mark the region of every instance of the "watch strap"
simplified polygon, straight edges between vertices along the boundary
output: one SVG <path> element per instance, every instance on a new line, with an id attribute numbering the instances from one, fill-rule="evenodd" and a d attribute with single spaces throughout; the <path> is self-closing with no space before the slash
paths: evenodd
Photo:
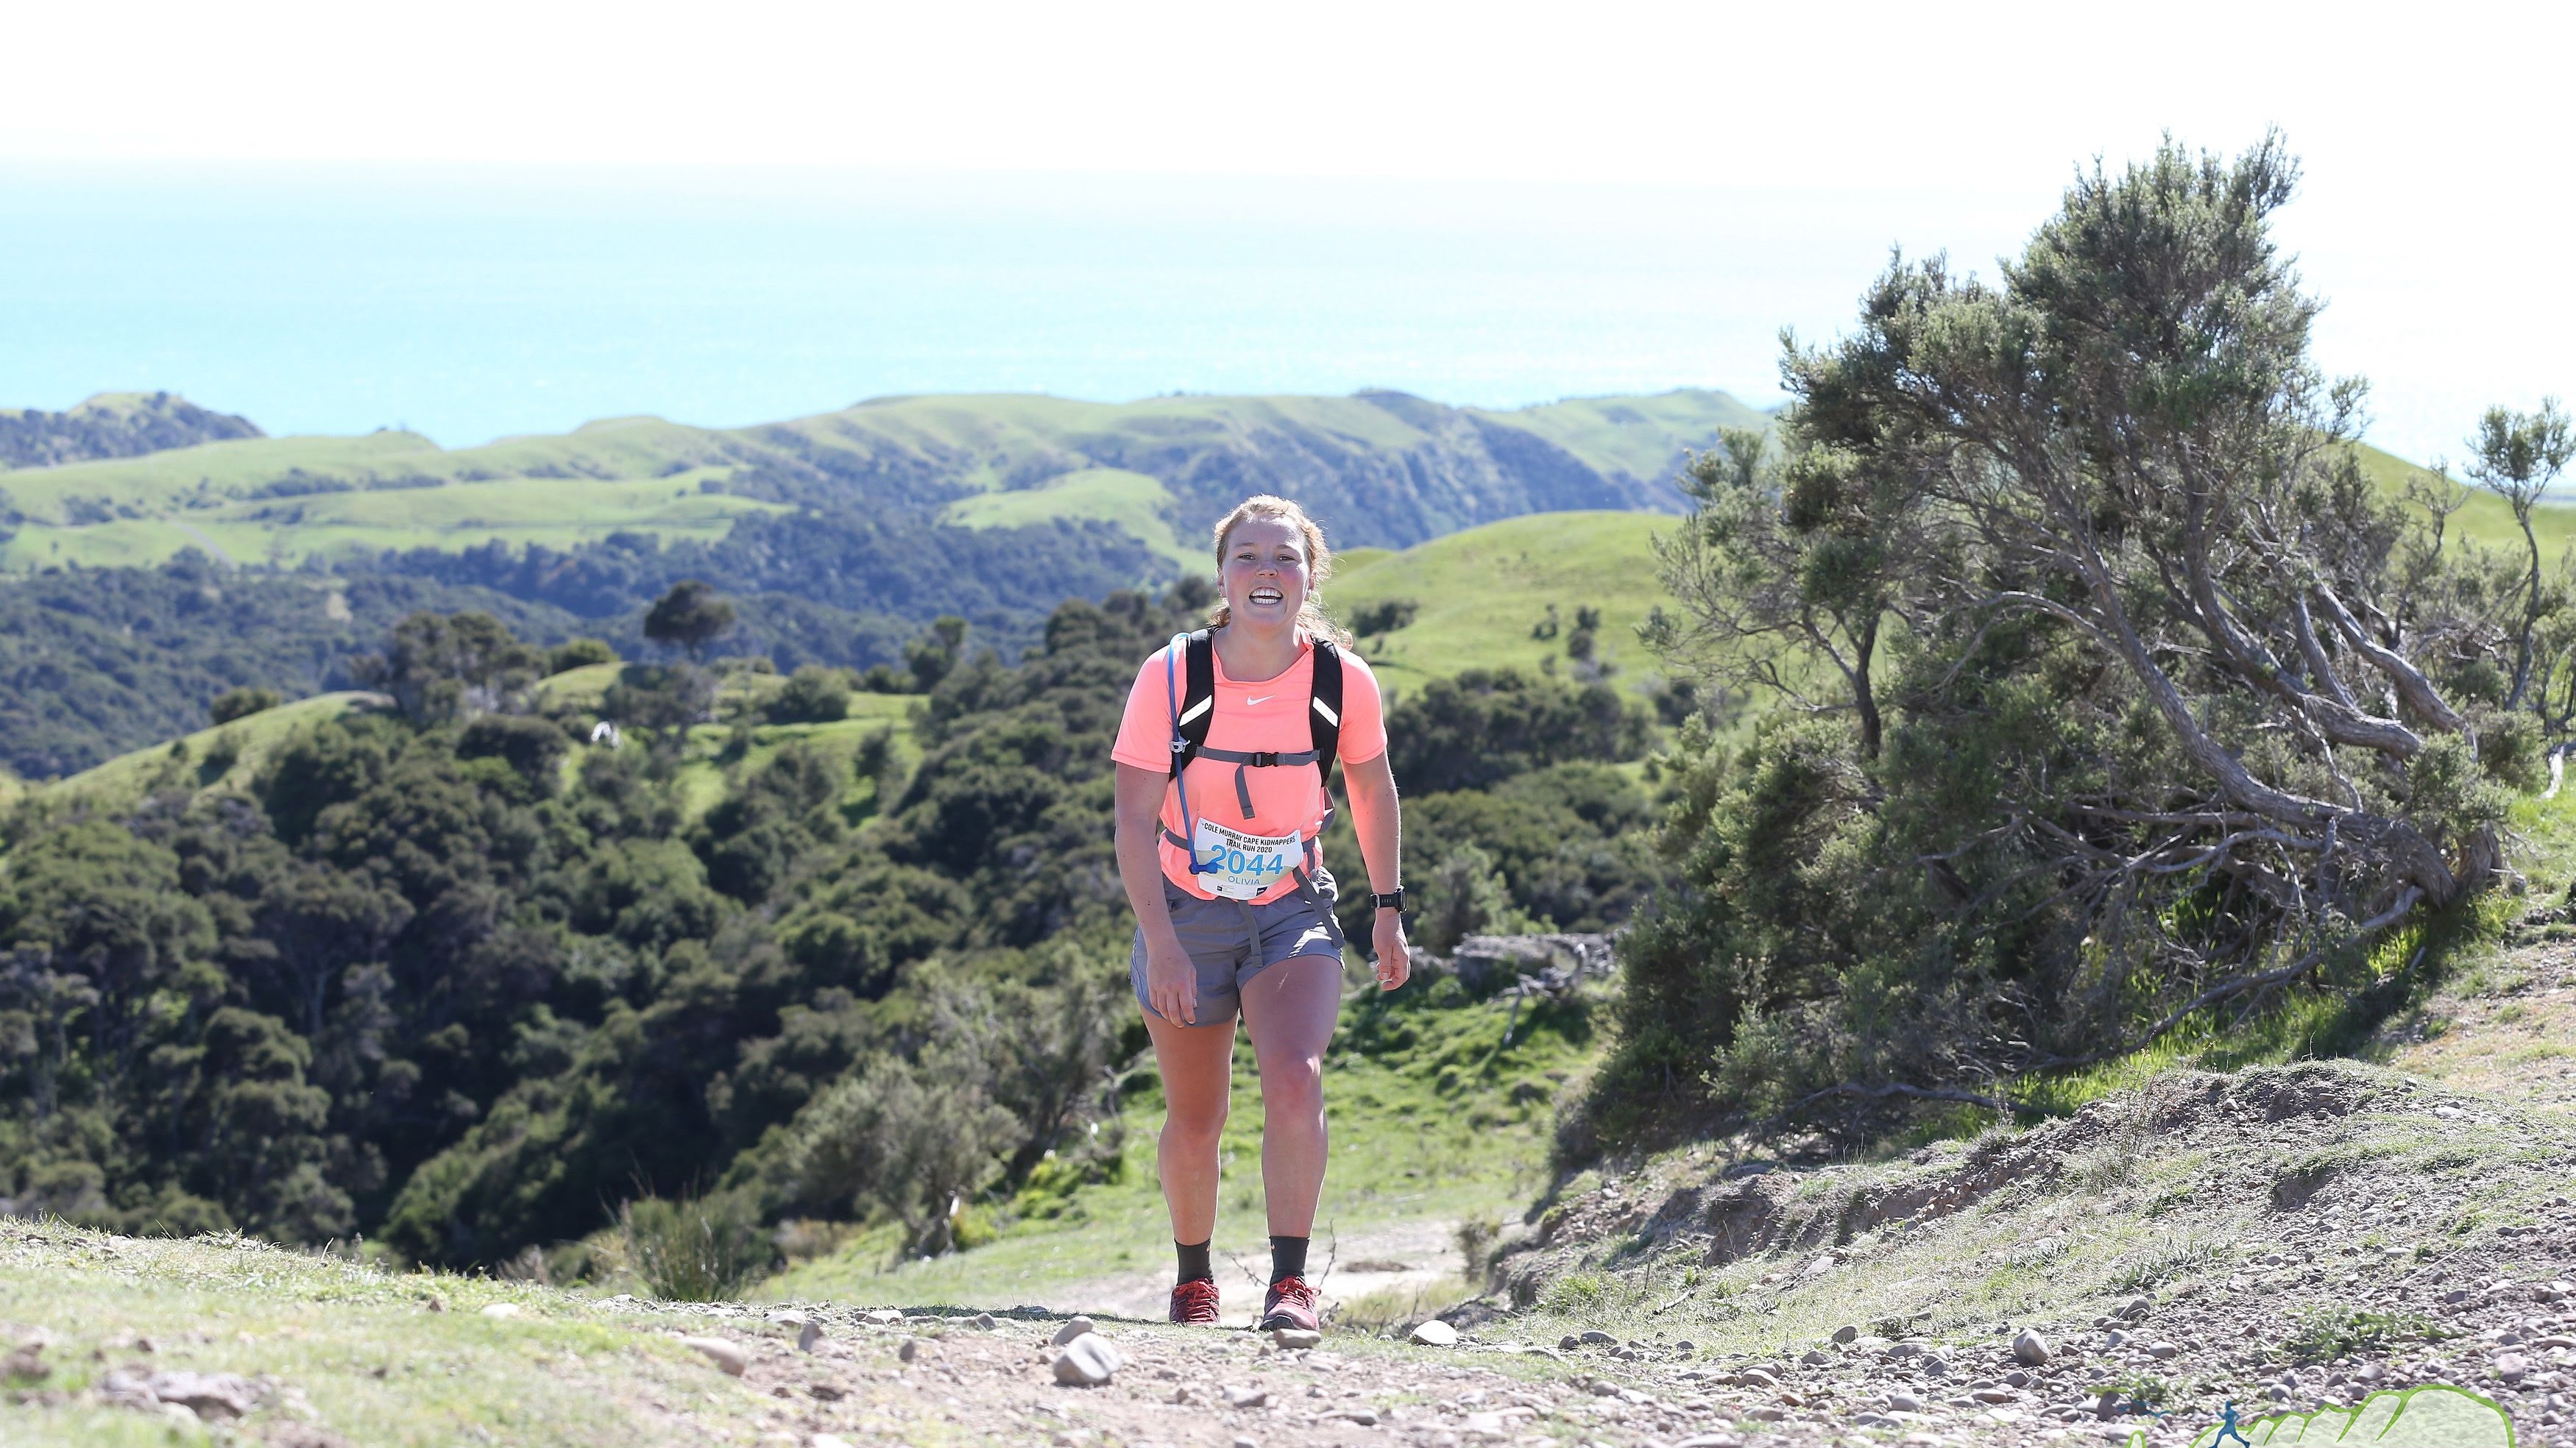
<path id="1" fill-rule="evenodd" d="M 1399 886 L 1395 891 L 1387 893 L 1372 893 L 1369 898 L 1372 908 L 1393 908 L 1400 911 L 1404 904 L 1404 888 Z"/>

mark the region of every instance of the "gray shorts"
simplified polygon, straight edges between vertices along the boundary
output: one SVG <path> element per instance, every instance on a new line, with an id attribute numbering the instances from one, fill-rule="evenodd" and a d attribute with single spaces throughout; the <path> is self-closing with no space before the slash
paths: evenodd
<path id="1" fill-rule="evenodd" d="M 1338 894 L 1332 875 L 1319 867 L 1313 874 L 1314 896 L 1294 890 L 1276 900 L 1257 905 L 1230 899 L 1202 899 L 1164 880 L 1164 898 L 1180 942 L 1197 970 L 1197 1025 L 1231 1021 L 1240 1009 L 1240 985 L 1269 966 L 1303 956 L 1341 958 L 1345 937 L 1332 912 Z M 1131 984 L 1138 1001 L 1149 1015 L 1157 1015 L 1148 1001 L 1144 933 L 1138 926 L 1131 949 Z"/>

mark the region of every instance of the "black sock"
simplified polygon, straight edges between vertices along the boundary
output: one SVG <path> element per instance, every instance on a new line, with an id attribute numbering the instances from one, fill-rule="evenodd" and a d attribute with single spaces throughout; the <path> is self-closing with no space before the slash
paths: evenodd
<path id="1" fill-rule="evenodd" d="M 1305 1268 L 1310 1237 L 1274 1236 L 1270 1238 L 1273 1262 L 1271 1281 L 1276 1282 L 1291 1276 L 1301 1277 Z"/>
<path id="2" fill-rule="evenodd" d="M 1194 1281 L 1213 1281 L 1210 1253 L 1212 1240 L 1193 1245 L 1175 1242 L 1178 1264 L 1176 1284 Z"/>

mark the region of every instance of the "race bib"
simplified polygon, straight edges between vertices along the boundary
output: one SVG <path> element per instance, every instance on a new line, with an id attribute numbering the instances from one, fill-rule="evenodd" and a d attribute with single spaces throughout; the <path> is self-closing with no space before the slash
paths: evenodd
<path id="1" fill-rule="evenodd" d="M 1193 837 L 1193 861 L 1203 872 L 1197 876 L 1213 894 L 1221 898 L 1251 900 L 1290 876 L 1303 861 L 1304 847 L 1300 836 L 1265 837 L 1234 830 L 1205 818 L 1198 819 Z"/>

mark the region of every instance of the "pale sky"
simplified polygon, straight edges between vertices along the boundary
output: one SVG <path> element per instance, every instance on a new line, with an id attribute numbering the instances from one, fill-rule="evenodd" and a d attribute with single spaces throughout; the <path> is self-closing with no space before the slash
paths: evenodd
<path id="1" fill-rule="evenodd" d="M 243 160 L 772 166 L 1600 181 L 1696 188 L 1809 188 L 1833 223 L 1991 261 L 1984 220 L 2002 211 L 2038 222 L 2080 158 L 2137 156 L 2168 129 L 2189 143 L 2235 151 L 2278 124 L 2306 163 L 2307 186 L 2283 224 L 2313 288 L 2330 299 L 2319 350 L 2328 367 L 2372 377 L 2382 442 L 2417 455 L 2450 452 L 2487 401 L 2527 404 L 2576 385 L 2560 338 L 2576 333 L 2576 301 L 2552 267 L 2566 251 L 2570 116 L 2564 77 L 2576 24 L 2557 6 L 2139 5 L 1298 4 L 582 4 L 445 0 L 437 4 L 140 3 L 17 7 L 6 22 L 9 80 L 0 89 L 0 161 Z"/>

